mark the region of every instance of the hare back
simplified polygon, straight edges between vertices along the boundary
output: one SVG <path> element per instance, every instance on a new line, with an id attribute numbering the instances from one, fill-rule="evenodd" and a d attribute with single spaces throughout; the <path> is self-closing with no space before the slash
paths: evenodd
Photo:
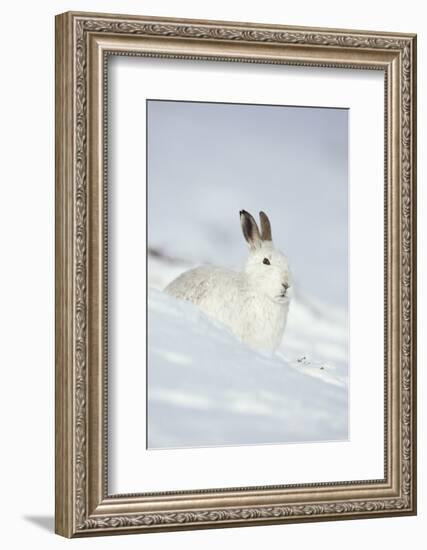
<path id="1" fill-rule="evenodd" d="M 226 294 L 235 294 L 243 283 L 243 274 L 229 270 L 208 266 L 201 266 L 182 273 L 165 288 L 165 292 L 177 298 L 189 301 L 200 306 L 208 297 L 219 296 Z"/>

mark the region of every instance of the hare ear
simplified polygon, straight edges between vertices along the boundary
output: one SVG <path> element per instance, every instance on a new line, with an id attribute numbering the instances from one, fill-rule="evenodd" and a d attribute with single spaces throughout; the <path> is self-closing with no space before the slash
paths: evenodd
<path id="1" fill-rule="evenodd" d="M 246 210 L 240 210 L 240 218 L 242 230 L 243 234 L 251 249 L 255 249 L 261 247 L 262 243 L 261 236 L 258 227 L 254 218 Z"/>
<path id="2" fill-rule="evenodd" d="M 259 216 L 260 216 L 261 230 L 261 237 L 263 241 L 272 241 L 272 237 L 271 226 L 268 216 L 262 211 L 260 211 Z"/>

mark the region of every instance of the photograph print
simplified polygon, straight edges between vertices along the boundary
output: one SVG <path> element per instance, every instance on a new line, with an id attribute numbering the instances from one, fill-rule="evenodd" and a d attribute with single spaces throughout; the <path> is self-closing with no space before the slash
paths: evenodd
<path id="1" fill-rule="evenodd" d="M 348 386 L 349 377 L 348 122 L 348 109 L 336 108 L 198 102 L 149 99 L 147 105 L 147 276 L 147 449 L 162 449 L 349 441 Z"/>

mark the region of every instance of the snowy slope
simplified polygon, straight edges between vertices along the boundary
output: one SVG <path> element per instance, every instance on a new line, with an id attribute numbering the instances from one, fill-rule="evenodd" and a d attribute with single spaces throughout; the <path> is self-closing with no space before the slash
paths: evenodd
<path id="1" fill-rule="evenodd" d="M 176 300 L 151 287 L 149 293 L 148 430 L 148 447 L 157 448 L 342 440 L 348 437 L 347 398 L 346 333 L 340 330 L 341 320 L 338 312 L 325 311 L 321 304 L 309 304 L 295 298 L 290 311 L 288 327 L 281 347 L 273 358 L 251 349 L 236 339 L 227 328 L 209 318 L 194 305 Z M 182 265 L 159 258 L 151 258 L 149 272 L 150 285 L 160 288 L 184 269 Z"/>
<path id="2" fill-rule="evenodd" d="M 175 447 L 308 441 L 342 440 L 348 438 L 348 158 L 347 153 L 348 111 L 340 109 L 328 109 L 149 101 L 148 201 L 149 371 L 148 381 L 149 447 Z M 256 217 L 261 209 L 271 217 L 274 245 L 288 256 L 294 280 L 292 301 L 282 345 L 274 357 L 266 357 L 240 343 L 224 328 L 215 323 L 189 304 L 182 304 L 158 292 L 185 270 L 207 263 L 239 270 L 246 260 L 247 248 L 240 227 L 239 212 L 244 208 Z"/>

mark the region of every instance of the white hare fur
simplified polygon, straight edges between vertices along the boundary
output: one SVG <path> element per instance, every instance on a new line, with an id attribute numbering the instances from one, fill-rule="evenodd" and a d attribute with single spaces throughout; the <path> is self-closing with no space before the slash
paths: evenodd
<path id="1" fill-rule="evenodd" d="M 228 326 L 237 337 L 252 347 L 273 353 L 277 348 L 283 337 L 290 305 L 289 290 L 291 283 L 291 276 L 286 257 L 273 246 L 269 219 L 264 212 L 260 212 L 261 233 L 252 215 L 243 210 L 239 213 L 243 234 L 249 246 L 249 255 L 243 271 L 237 272 L 212 266 L 201 266 L 183 273 L 166 287 L 165 292 L 177 298 L 189 301 L 197 305 L 210 316 Z"/>

